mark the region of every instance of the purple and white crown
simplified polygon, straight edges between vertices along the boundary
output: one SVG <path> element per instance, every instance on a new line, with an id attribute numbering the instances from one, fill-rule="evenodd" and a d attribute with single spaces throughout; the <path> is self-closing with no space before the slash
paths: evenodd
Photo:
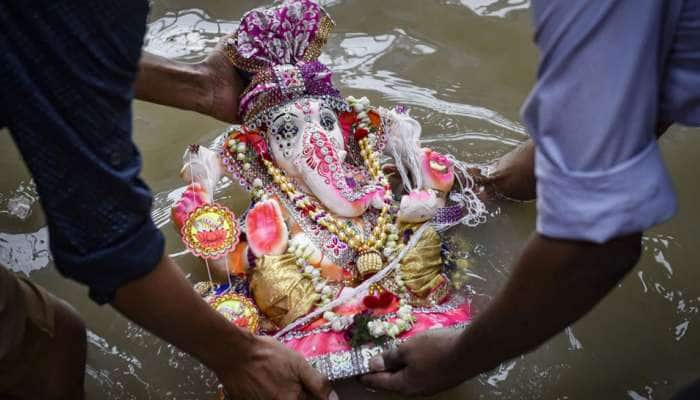
<path id="1" fill-rule="evenodd" d="M 266 124 L 269 111 L 289 102 L 304 97 L 320 98 L 332 108 L 342 112 L 350 109 L 332 83 L 332 73 L 328 67 L 317 60 L 334 26 L 334 22 L 322 7 L 314 0 L 285 0 L 277 2 L 271 7 L 254 9 L 244 15 L 237 30 L 226 46 L 228 56 L 236 67 L 251 74 L 251 82 L 241 96 L 239 104 L 239 111 L 244 124 L 250 128 L 258 128 Z"/>

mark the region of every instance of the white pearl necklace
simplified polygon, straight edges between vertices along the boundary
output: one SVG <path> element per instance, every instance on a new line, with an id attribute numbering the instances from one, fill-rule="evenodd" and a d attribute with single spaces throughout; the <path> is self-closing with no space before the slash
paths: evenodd
<path id="1" fill-rule="evenodd" d="M 315 291 L 319 298 L 317 305 L 322 307 L 332 301 L 336 291 L 334 287 L 323 277 L 318 269 L 309 263 L 309 259 L 313 253 L 313 249 L 309 245 L 300 246 L 292 242 L 286 251 L 296 257 L 296 263 L 305 278 L 310 278 Z"/>

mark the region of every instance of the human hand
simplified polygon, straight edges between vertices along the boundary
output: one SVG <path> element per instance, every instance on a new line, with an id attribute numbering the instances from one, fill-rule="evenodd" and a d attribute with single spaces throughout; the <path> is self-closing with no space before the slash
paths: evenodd
<path id="1" fill-rule="evenodd" d="M 255 341 L 251 344 L 240 358 L 232 361 L 224 370 L 216 372 L 220 380 L 231 399 L 261 400 L 266 399 L 287 399 L 291 400 L 302 399 L 338 400 L 338 396 L 332 389 L 328 381 L 318 372 L 311 367 L 300 355 L 274 339 L 267 337 L 255 337 Z"/>
<path id="2" fill-rule="evenodd" d="M 466 170 L 467 175 L 474 181 L 474 193 L 483 201 L 487 201 L 495 199 L 497 195 L 494 179 L 492 177 L 484 175 L 481 168 L 477 167 L 471 167 Z M 382 166 L 382 171 L 388 179 L 393 188 L 400 188 L 403 183 L 394 163 L 387 163 Z M 465 176 L 460 176 L 459 179 L 464 180 Z M 455 171 L 455 173 L 460 173 L 459 171 Z"/>
<path id="3" fill-rule="evenodd" d="M 361 382 L 370 388 L 387 390 L 400 393 L 406 396 L 428 396 L 442 391 L 457 385 L 467 378 L 466 368 L 459 368 L 463 362 L 458 345 L 461 331 L 453 330 L 431 330 L 418 335 L 402 344 L 397 348 L 389 350 L 370 360 L 370 373 L 360 378 Z"/>
<path id="4" fill-rule="evenodd" d="M 204 109 L 199 111 L 205 114 L 226 122 L 235 123 L 240 122 L 240 117 L 238 113 L 238 99 L 244 88 L 244 84 L 242 79 L 231 62 L 227 57 L 225 49 L 226 41 L 232 37 L 232 35 L 227 35 L 222 38 L 214 49 L 197 65 L 206 80 L 209 92 L 211 96 Z"/>
<path id="5" fill-rule="evenodd" d="M 497 193 L 494 181 L 492 177 L 483 174 L 483 169 L 476 167 L 472 167 L 465 170 L 474 183 L 474 193 L 483 201 L 487 201 L 495 199 L 497 197 Z"/>

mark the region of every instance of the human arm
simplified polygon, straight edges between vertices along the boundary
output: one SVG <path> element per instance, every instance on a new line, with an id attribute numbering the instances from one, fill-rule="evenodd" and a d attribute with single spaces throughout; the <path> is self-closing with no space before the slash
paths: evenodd
<path id="1" fill-rule="evenodd" d="M 536 182 L 534 161 L 535 153 L 535 146 L 533 141 L 528 139 L 509 152 L 492 163 L 486 171 L 480 170 L 477 168 L 472 168 L 469 172 L 474 179 L 476 184 L 482 187 L 488 196 L 500 195 L 515 200 L 533 200 L 536 196 Z"/>
<path id="2" fill-rule="evenodd" d="M 636 263 L 640 253 L 640 234 L 633 234 L 602 244 L 550 239 L 536 233 L 528 242 L 519 259 L 507 284 L 485 311 L 477 317 L 465 331 L 432 331 L 418 336 L 398 348 L 385 354 L 384 359 L 374 359 L 372 367 L 375 371 L 388 370 L 363 377 L 363 383 L 370 386 L 400 392 L 407 395 L 430 395 L 456 385 L 478 374 L 489 370 L 506 360 L 532 350 L 592 309 Z"/>
<path id="3" fill-rule="evenodd" d="M 243 81 L 227 58 L 223 50 L 224 37 L 220 43 L 209 53 L 203 61 L 196 63 L 186 63 L 169 59 L 143 51 L 139 64 L 139 72 L 134 86 L 136 98 L 147 101 L 201 113 L 226 122 L 236 123 L 240 121 L 238 113 L 238 99 L 244 87 Z"/>
<path id="4" fill-rule="evenodd" d="M 526 179 L 515 179 L 517 194 L 520 183 L 530 195 L 537 193 L 537 234 L 528 242 L 503 290 L 464 333 L 431 333 L 408 341 L 383 359 L 395 373 L 378 373 L 365 378 L 368 384 L 413 393 L 430 393 L 447 388 L 513 357 L 531 350 L 584 315 L 633 267 L 639 255 L 639 232 L 672 216 L 675 211 L 675 197 L 653 133 L 663 130 L 662 117 L 657 114 L 660 85 L 658 69 L 665 57 L 664 46 L 649 48 L 648 43 L 659 43 L 665 3 L 646 1 L 632 4 L 602 1 L 574 6 L 568 1 L 533 1 L 538 42 L 542 59 L 537 83 L 523 110 L 525 122 L 535 142 L 522 145 L 509 161 L 496 166 L 493 177 L 517 177 L 512 171 L 520 171 Z M 430 371 L 449 371 L 443 376 L 431 375 Z M 429 347 L 438 350 L 428 353 L 420 349 Z M 507 168 L 519 164 L 523 170 Z M 507 192 L 508 184 L 500 187 Z"/>
<path id="5" fill-rule="evenodd" d="M 170 258 L 165 254 L 153 272 L 118 289 L 112 305 L 126 316 L 145 328 L 197 358 L 216 373 L 228 393 L 238 398 L 264 399 L 275 398 L 296 399 L 307 395 L 320 399 L 327 399 L 331 394 L 330 385 L 319 373 L 311 368 L 298 354 L 272 339 L 253 335 L 235 326 L 213 310 L 193 291 L 191 285 Z M 218 45 L 202 62 L 195 64 L 181 63 L 144 52 L 139 63 L 139 74 L 135 84 L 136 96 L 143 100 L 199 112 L 229 122 L 238 122 L 238 97 L 242 88 L 241 80 Z"/>
<path id="6" fill-rule="evenodd" d="M 7 90 L 0 93 L 0 103 L 6 106 L 0 114 L 0 122 L 6 123 L 34 179 L 50 234 L 51 253 L 57 269 L 64 275 L 89 287 L 91 298 L 101 304 L 112 303 L 128 317 L 195 355 L 215 371 L 233 394 L 246 398 L 291 398 L 303 389 L 318 398 L 326 398 L 330 389 L 325 381 L 294 353 L 269 339 L 256 338 L 232 327 L 198 297 L 171 260 L 164 255 L 164 238 L 150 217 L 153 195 L 140 177 L 141 159 L 132 139 L 132 90 L 140 55 L 148 6 L 143 1 L 120 2 L 105 11 L 103 3 L 53 9 L 16 6 L 17 20 L 8 21 L 8 27 L 18 39 L 6 50 L 9 75 L 3 75 Z M 45 54 L 35 51 L 38 36 L 48 39 L 52 64 L 45 62 Z M 222 351 L 217 357 L 214 349 Z"/>
<path id="7" fill-rule="evenodd" d="M 237 398 L 254 399 L 297 399 L 307 394 L 317 399 L 328 399 L 331 392 L 330 385 L 297 354 L 274 340 L 253 335 L 233 325 L 207 305 L 195 292 L 178 267 L 166 254 L 152 272 L 119 288 L 113 301 L 112 305 L 130 319 L 167 341 L 197 358 L 214 371 L 229 393 Z"/>

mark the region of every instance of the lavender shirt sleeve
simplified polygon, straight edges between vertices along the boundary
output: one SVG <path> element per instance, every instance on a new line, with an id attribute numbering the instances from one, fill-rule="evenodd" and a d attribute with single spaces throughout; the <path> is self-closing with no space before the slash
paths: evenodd
<path id="1" fill-rule="evenodd" d="M 669 50 L 669 21 L 678 2 L 650 0 L 628 1 L 599 0 L 582 2 L 559 0 L 534 0 L 533 4 L 536 33 L 535 40 L 540 51 L 540 63 L 537 82 L 523 108 L 523 119 L 536 145 L 537 209 L 537 231 L 545 236 L 602 243 L 617 236 L 642 231 L 671 217 L 676 212 L 676 197 L 655 140 L 656 126 L 661 117 L 658 113 L 665 59 Z"/>

